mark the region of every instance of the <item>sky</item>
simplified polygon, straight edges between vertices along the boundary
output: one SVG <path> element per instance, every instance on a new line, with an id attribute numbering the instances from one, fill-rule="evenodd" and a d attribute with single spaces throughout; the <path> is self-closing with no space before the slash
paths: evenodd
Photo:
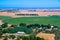
<path id="1" fill-rule="evenodd" d="M 21 7 L 26 8 L 24 7 L 29 8 L 36 8 L 34 7 L 39 8 L 41 7 L 46 8 L 50 8 L 48 7 L 52 8 L 57 7 L 58 8 L 59 7 L 60 9 L 60 0 L 0 0 L 0 8 L 7 7 Z"/>

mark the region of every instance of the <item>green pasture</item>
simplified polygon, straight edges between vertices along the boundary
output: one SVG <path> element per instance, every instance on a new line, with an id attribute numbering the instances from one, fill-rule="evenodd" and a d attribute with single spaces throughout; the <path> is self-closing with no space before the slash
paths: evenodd
<path id="1" fill-rule="evenodd" d="M 27 25 L 30 24 L 48 24 L 55 25 L 59 27 L 60 27 L 60 16 L 54 16 L 42 17 L 26 17 L 14 18 L 9 17 L 5 16 L 0 16 L 0 20 L 3 20 L 3 22 L 10 23 L 10 24 L 14 24 L 18 25 L 20 23 L 26 23 Z"/>

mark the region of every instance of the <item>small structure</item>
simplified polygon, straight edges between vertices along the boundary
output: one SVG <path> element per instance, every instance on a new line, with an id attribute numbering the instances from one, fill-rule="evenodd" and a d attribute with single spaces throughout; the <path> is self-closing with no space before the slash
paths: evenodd
<path id="1" fill-rule="evenodd" d="M 40 27 L 39 30 L 40 28 L 40 30 L 44 28 Z"/>
<path id="2" fill-rule="evenodd" d="M 51 26 L 52 29 L 54 26 Z"/>
<path id="3" fill-rule="evenodd" d="M 50 29 L 46 29 L 46 30 L 51 31 L 53 31 L 51 30 L 55 27 L 52 25 L 51 24 Z"/>
<path id="4" fill-rule="evenodd" d="M 25 32 L 22 32 L 18 31 L 17 34 L 25 34 Z"/>

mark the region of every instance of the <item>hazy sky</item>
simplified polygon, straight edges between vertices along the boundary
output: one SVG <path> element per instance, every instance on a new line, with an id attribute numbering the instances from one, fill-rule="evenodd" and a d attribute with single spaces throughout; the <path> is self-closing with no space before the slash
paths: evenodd
<path id="1" fill-rule="evenodd" d="M 48 7 L 60 7 L 60 0 L 0 0 L 0 8 L 3 7 L 45 7 L 43 8 Z"/>

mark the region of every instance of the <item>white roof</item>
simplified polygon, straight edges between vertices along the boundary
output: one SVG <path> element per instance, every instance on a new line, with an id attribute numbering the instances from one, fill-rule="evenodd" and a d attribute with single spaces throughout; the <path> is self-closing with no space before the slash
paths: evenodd
<path id="1" fill-rule="evenodd" d="M 51 26 L 52 29 L 54 26 Z"/>
<path id="2" fill-rule="evenodd" d="M 18 31 L 17 33 L 22 34 L 24 34 L 26 32 L 22 32 Z"/>
<path id="3" fill-rule="evenodd" d="M 41 29 L 42 29 L 42 27 L 38 28 Z"/>

